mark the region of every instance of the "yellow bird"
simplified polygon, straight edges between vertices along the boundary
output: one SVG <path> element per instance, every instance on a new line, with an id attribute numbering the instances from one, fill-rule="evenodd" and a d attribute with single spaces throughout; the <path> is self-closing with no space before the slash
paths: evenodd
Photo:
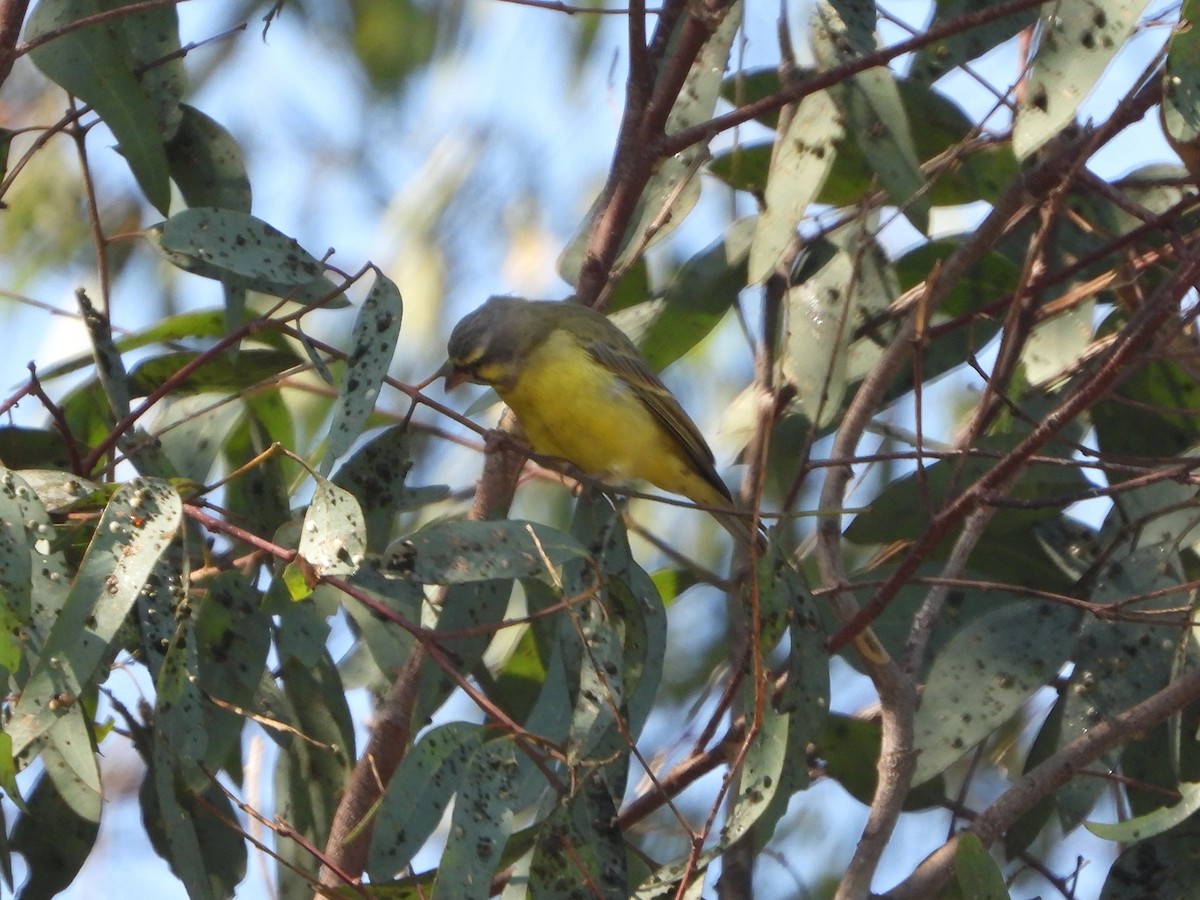
<path id="1" fill-rule="evenodd" d="M 455 325 L 448 343 L 448 360 L 443 369 L 448 390 L 467 381 L 492 386 L 516 415 L 532 447 L 537 453 L 564 458 L 586 474 L 617 481 L 643 480 L 707 508 L 736 539 L 750 541 L 752 534 L 748 518 L 734 511 L 730 492 L 715 470 L 713 453 L 693 421 L 654 373 L 629 338 L 603 314 L 577 304 L 494 296 Z"/>

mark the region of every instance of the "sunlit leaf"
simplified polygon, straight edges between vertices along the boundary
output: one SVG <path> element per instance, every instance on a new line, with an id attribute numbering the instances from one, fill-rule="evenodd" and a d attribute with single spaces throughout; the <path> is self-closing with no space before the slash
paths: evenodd
<path id="1" fill-rule="evenodd" d="M 1018 107 L 1013 132 L 1013 145 L 1018 158 L 1025 159 L 1068 125 L 1074 122 L 1078 108 L 1091 91 L 1116 53 L 1131 35 L 1149 0 L 1061 0 L 1041 13 L 1040 40 L 1032 61 L 1032 68 Z"/>
<path id="2" fill-rule="evenodd" d="M 298 553 L 321 574 L 342 575 L 351 573 L 360 565 L 366 549 L 366 525 L 360 506 L 353 496 L 325 479 L 318 477 L 315 492 L 304 519 Z"/>

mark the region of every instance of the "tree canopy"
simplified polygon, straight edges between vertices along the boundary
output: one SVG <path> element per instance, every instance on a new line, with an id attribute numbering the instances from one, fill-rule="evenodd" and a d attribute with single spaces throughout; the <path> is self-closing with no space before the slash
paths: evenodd
<path id="1" fill-rule="evenodd" d="M 0 739 L 0 877 L 22 897 L 46 897 L 87 881 L 115 804 L 137 804 L 148 844 L 190 896 L 569 897 L 1190 897 L 1195 892 L 1200 656 L 1192 627 L 1199 566 L 1200 360 L 1196 180 L 1200 174 L 1200 8 L 1118 0 L 761 3 L 756 0 L 518 0 L 283 2 L 8 0 L 0 5 L 1 287 L 14 386 L 0 402 L 0 670 L 7 682 Z M 610 312 L 705 430 L 742 510 L 767 539 L 736 547 L 706 514 L 638 485 L 606 485 L 529 450 L 491 392 L 445 395 L 433 374 L 454 321 L 490 293 L 533 293 Z M 119 798 L 120 758 L 138 786 Z"/>

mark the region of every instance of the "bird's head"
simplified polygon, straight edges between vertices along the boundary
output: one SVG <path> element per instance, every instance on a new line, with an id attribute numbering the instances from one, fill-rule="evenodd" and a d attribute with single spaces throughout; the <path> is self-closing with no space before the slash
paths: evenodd
<path id="1" fill-rule="evenodd" d="M 536 308 L 538 304 L 517 297 L 493 296 L 481 306 L 463 318 L 454 328 L 448 342 L 448 358 L 441 371 L 444 375 L 446 388 L 450 389 L 468 381 L 492 386 L 502 390 L 513 385 L 518 378 L 526 354 L 544 334 Z"/>

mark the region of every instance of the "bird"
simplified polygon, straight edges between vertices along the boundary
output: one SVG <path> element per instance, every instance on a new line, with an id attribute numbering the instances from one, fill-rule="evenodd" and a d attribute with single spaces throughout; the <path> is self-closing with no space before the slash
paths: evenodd
<path id="1" fill-rule="evenodd" d="M 746 515 L 737 511 L 729 489 L 716 472 L 714 455 L 697 426 L 654 372 L 632 341 L 602 313 L 574 302 L 535 301 L 513 296 L 493 296 L 458 322 L 447 341 L 448 358 L 441 370 L 447 391 L 465 382 L 491 386 L 515 414 L 534 452 L 562 458 L 584 473 L 608 482 L 644 481 L 706 508 L 738 541 L 763 545 Z"/>

